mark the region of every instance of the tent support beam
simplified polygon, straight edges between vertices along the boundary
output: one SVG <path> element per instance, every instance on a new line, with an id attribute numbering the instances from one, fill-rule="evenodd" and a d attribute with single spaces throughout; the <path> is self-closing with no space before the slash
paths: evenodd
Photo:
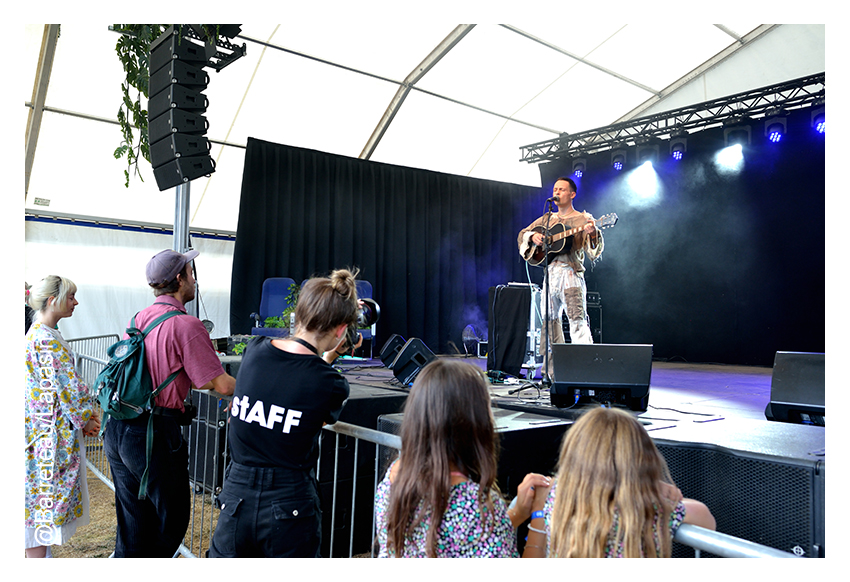
<path id="1" fill-rule="evenodd" d="M 28 118 L 25 137 L 25 200 L 27 194 L 43 113 L 45 101 L 53 64 L 59 32 L 59 24 L 46 24 L 44 30 L 41 50 L 39 58 L 32 99 L 33 106 L 29 113 Z"/>
<path id="2" fill-rule="evenodd" d="M 413 86 L 473 29 L 474 24 L 463 24 L 456 27 L 403 81 L 375 129 L 358 157 L 364 159 L 370 159 L 376 148 Z"/>

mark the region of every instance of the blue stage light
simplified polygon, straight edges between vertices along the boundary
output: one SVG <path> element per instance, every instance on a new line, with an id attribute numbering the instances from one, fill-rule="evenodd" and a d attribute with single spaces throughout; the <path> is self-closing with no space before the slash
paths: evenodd
<path id="1" fill-rule="evenodd" d="M 770 142 L 777 143 L 781 141 L 784 135 L 784 125 L 776 123 L 769 127 L 766 131 L 767 136 Z"/>
<path id="2" fill-rule="evenodd" d="M 611 150 L 611 163 L 613 168 L 617 171 L 621 171 L 625 167 L 626 159 L 626 149 L 621 145 L 620 145 Z"/>
<path id="3" fill-rule="evenodd" d="M 585 169 L 586 165 L 586 160 L 583 158 L 577 158 L 573 160 L 573 175 L 577 178 L 581 178 Z"/>
<path id="4" fill-rule="evenodd" d="M 683 130 L 679 130 L 671 134 L 670 145 L 670 156 L 676 161 L 681 161 L 684 157 L 684 155 L 687 150 L 687 140 L 688 132 Z"/>

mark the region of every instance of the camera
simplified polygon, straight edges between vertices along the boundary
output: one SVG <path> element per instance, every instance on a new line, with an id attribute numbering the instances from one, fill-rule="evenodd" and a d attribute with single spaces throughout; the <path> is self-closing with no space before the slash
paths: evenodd
<path id="1" fill-rule="evenodd" d="M 380 314 L 380 308 L 377 302 L 370 298 L 364 298 L 359 300 L 363 305 L 358 309 L 355 323 L 349 326 L 347 332 L 347 351 L 351 353 L 358 340 L 358 329 L 368 329 L 378 321 Z"/>

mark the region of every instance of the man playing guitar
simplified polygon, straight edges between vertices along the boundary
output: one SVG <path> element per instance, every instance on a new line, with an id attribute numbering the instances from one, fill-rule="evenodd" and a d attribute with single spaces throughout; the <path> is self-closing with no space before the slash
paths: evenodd
<path id="1" fill-rule="evenodd" d="M 565 343 L 561 322 L 561 312 L 565 309 L 570 328 L 571 343 L 593 343 L 586 307 L 586 285 L 584 277 L 584 260 L 586 254 L 593 262 L 600 257 L 604 246 L 603 238 L 591 214 L 574 210 L 573 201 L 577 192 L 573 179 L 561 177 L 554 183 L 552 200 L 558 209 L 556 213 L 549 211 L 519 232 L 518 241 L 520 252 L 524 258 L 533 264 L 540 264 L 543 260 L 530 260 L 536 251 L 539 258 L 544 242 L 544 232 L 577 230 L 574 235 L 550 244 L 548 279 L 553 292 L 547 294 L 544 286 L 542 297 L 550 296 L 548 334 L 551 343 Z M 550 353 L 548 373 L 551 378 L 552 366 Z M 541 315 L 546 313 L 545 306 L 541 304 Z M 541 341 L 541 351 L 546 348 Z"/>

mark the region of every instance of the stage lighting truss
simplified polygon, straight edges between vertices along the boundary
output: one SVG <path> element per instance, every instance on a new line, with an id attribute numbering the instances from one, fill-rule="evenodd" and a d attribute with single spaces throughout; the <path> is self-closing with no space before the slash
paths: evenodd
<path id="1" fill-rule="evenodd" d="M 615 148 L 619 144 L 633 143 L 639 139 L 653 137 L 669 140 L 676 131 L 693 132 L 720 126 L 732 119 L 745 115 L 760 122 L 770 111 L 780 107 L 787 111 L 812 106 L 823 107 L 825 100 L 825 72 L 778 84 L 737 94 L 726 97 L 649 116 L 628 120 L 604 127 L 573 134 L 562 133 L 556 138 L 519 147 L 522 153 L 520 161 L 534 163 L 574 157 L 579 150 L 585 156 Z M 825 118 L 821 116 L 821 128 Z"/>
<path id="2" fill-rule="evenodd" d="M 681 161 L 687 151 L 687 141 L 688 131 L 680 130 L 672 133 L 669 144 L 670 152 L 670 157 L 676 161 Z"/>
<path id="3" fill-rule="evenodd" d="M 573 159 L 572 166 L 572 174 L 578 178 L 581 178 L 586 169 L 586 159 L 582 157 L 578 157 Z"/>
<path id="4" fill-rule="evenodd" d="M 787 132 L 787 117 L 783 109 L 779 108 L 768 112 L 765 117 L 764 126 L 765 137 L 772 143 L 779 143 Z"/>

